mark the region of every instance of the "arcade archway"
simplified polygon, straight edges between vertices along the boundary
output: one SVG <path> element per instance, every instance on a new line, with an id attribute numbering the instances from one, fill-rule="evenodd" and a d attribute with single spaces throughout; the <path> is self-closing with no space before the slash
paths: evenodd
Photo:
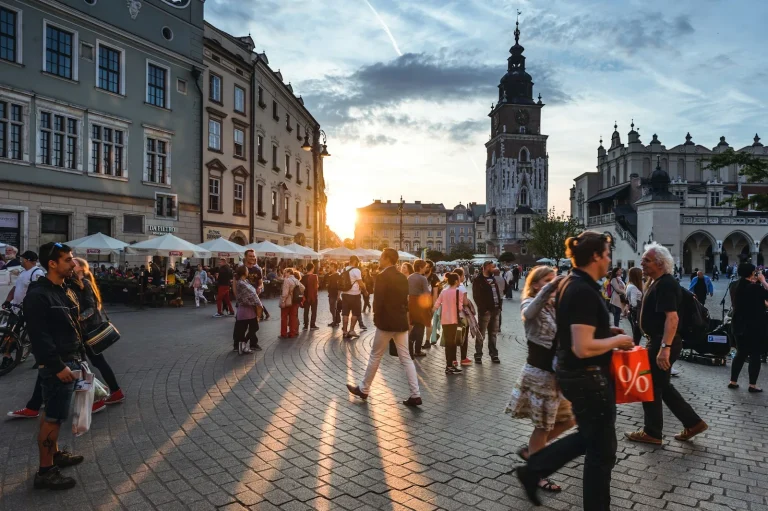
<path id="1" fill-rule="evenodd" d="M 721 272 L 724 272 L 726 267 L 729 265 L 737 264 L 744 261 L 749 261 L 751 257 L 751 248 L 753 245 L 753 241 L 751 237 L 742 231 L 734 231 L 727 236 L 723 241 L 721 259 Z"/>
<path id="2" fill-rule="evenodd" d="M 683 259 L 682 263 L 684 271 L 689 274 L 693 272 L 697 268 L 711 274 L 713 268 L 716 263 L 714 256 L 715 242 L 711 235 L 702 231 L 697 231 L 690 234 L 683 244 Z"/>

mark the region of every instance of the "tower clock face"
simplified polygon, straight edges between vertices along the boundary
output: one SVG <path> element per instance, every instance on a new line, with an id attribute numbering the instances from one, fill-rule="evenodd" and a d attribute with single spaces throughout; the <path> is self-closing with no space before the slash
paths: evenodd
<path id="1" fill-rule="evenodd" d="M 526 126 L 528 123 L 530 119 L 529 114 L 526 110 L 519 109 L 516 113 L 515 115 L 515 119 L 517 123 L 521 126 Z"/>

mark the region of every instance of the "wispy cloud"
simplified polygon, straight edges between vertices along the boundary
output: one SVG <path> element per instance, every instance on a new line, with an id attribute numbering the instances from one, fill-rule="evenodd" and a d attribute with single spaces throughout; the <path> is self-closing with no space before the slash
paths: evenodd
<path id="1" fill-rule="evenodd" d="M 363 0 L 368 6 L 375 16 L 388 36 L 396 52 L 400 56 L 404 55 L 403 54 L 400 49 L 397 42 L 394 37 L 387 24 L 379 14 L 371 3 L 367 0 Z"/>

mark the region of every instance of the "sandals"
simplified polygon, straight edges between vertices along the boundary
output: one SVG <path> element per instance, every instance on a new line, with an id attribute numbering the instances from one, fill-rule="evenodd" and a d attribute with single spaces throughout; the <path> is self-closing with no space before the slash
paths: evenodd
<path id="1" fill-rule="evenodd" d="M 555 493 L 562 491 L 562 488 L 549 479 L 541 479 L 538 483 L 538 488 L 544 491 Z"/>

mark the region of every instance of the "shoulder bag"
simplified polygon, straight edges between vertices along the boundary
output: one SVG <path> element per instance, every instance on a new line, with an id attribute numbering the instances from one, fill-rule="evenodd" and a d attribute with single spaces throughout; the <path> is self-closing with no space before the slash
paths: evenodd
<path id="1" fill-rule="evenodd" d="M 115 343 L 120 339 L 120 333 L 109 320 L 107 316 L 107 320 L 104 321 L 93 330 L 85 335 L 86 345 L 92 350 L 94 354 L 98 355 Z"/>

